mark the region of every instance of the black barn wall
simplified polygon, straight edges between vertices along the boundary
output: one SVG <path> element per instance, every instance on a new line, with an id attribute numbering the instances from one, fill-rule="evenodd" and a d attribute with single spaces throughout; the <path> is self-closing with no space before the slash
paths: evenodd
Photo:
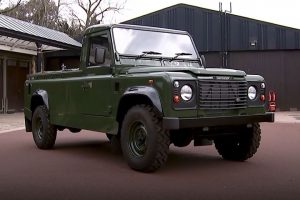
<path id="1" fill-rule="evenodd" d="M 243 70 L 248 74 L 259 74 L 263 76 L 267 82 L 268 90 L 272 90 L 276 91 L 277 97 L 277 105 L 280 110 L 286 110 L 295 109 L 300 110 L 300 80 L 299 76 L 300 72 L 300 50 L 296 51 L 274 51 L 252 52 L 230 52 L 229 57 L 229 64 L 231 68 L 235 68 Z"/>
<path id="2" fill-rule="evenodd" d="M 228 57 L 228 61 L 230 68 L 235 69 L 243 70 L 248 74 L 257 74 L 262 75 L 265 79 L 267 83 L 267 89 L 275 91 L 277 95 L 277 107 L 281 110 L 300 110 L 300 80 L 299 76 L 300 72 L 300 50 L 296 50 L 292 51 L 249 51 L 233 52 L 229 52 Z M 214 52 L 212 53 L 206 53 L 205 55 L 208 68 L 213 67 L 220 67 L 222 63 L 222 55 L 218 52 Z"/>

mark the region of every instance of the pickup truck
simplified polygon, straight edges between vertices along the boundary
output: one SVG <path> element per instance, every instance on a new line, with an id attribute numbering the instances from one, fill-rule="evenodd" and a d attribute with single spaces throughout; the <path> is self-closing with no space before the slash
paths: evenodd
<path id="1" fill-rule="evenodd" d="M 274 122 L 274 113 L 266 111 L 266 84 L 264 78 L 258 75 L 247 75 L 244 71 L 219 68 L 206 68 L 204 56 L 200 56 L 190 35 L 184 31 L 132 25 L 118 24 L 114 25 L 95 25 L 87 29 L 84 36 L 79 69 L 42 72 L 29 75 L 25 83 L 25 123 L 27 132 L 32 132 L 34 141 L 37 147 L 41 149 L 51 149 L 55 144 L 57 132 L 68 128 L 71 132 L 78 132 L 83 129 L 105 133 L 110 140 L 119 145 L 125 159 L 132 169 L 145 172 L 152 172 L 158 169 L 166 163 L 170 144 L 183 148 L 193 141 L 195 146 L 208 145 L 214 144 L 218 152 L 224 159 L 242 161 L 250 158 L 256 153 L 260 144 L 261 136 L 260 122 Z"/>

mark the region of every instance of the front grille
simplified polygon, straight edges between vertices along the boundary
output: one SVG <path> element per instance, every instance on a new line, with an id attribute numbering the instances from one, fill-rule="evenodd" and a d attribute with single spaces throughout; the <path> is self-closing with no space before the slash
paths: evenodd
<path id="1" fill-rule="evenodd" d="M 199 80 L 198 83 L 199 98 L 198 99 L 198 105 L 200 109 L 234 109 L 245 108 L 247 103 L 247 81 L 221 80 Z"/>

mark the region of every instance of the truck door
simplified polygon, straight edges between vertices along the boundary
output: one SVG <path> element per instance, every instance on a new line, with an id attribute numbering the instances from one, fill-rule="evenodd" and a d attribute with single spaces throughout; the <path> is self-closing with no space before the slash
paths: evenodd
<path id="1" fill-rule="evenodd" d="M 78 111 L 81 115 L 88 116 L 111 116 L 111 103 L 110 99 L 112 94 L 112 73 L 111 62 L 112 58 L 110 44 L 109 33 L 98 33 L 89 38 L 88 43 L 88 50 L 86 60 L 86 67 L 83 71 L 83 75 L 81 79 L 82 80 L 78 80 L 78 85 L 79 95 L 77 100 L 75 99 L 77 106 Z M 103 53 L 103 57 L 99 58 L 99 52 Z"/>

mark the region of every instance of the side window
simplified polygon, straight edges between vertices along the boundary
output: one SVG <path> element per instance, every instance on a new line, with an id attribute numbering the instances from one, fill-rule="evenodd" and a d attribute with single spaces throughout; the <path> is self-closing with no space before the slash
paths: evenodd
<path id="1" fill-rule="evenodd" d="M 107 34 L 104 35 L 96 36 L 90 39 L 90 48 L 89 53 L 88 66 L 94 66 L 98 65 L 105 66 L 110 66 L 111 62 L 111 57 L 109 47 L 109 43 Z M 99 56 L 99 54 L 103 56 L 101 60 L 100 62 L 98 57 L 97 59 L 97 53 Z"/>

